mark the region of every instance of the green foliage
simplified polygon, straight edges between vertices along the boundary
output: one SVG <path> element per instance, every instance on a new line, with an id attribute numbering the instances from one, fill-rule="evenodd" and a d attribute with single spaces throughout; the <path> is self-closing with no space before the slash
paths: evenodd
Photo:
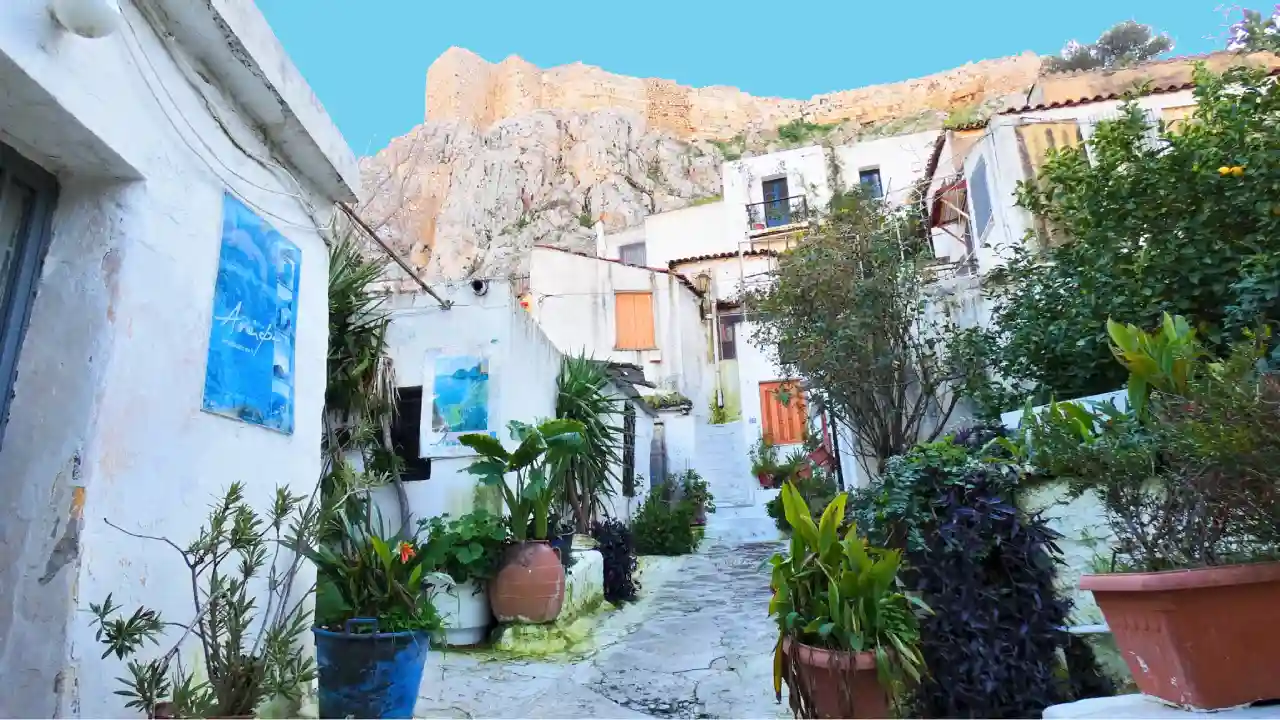
<path id="1" fill-rule="evenodd" d="M 745 147 L 745 136 L 741 133 L 727 140 L 713 139 L 709 141 L 722 154 L 724 161 L 731 162 L 741 159 L 744 153 Z"/>
<path id="2" fill-rule="evenodd" d="M 330 520 L 338 528 L 327 541 L 316 545 L 294 538 L 285 541 L 286 546 L 310 560 L 317 568 L 316 625 L 337 632 L 345 631 L 344 622 L 356 618 L 375 618 L 382 633 L 413 630 L 432 631 L 440 628 L 440 620 L 423 585 L 431 576 L 416 532 L 387 535 L 382 530 L 384 523 L 379 511 L 368 503 L 363 512 L 337 511 Z"/>
<path id="3" fill-rule="evenodd" d="M 1151 27 L 1131 20 L 1126 20 L 1105 31 L 1095 43 L 1085 45 L 1072 41 L 1063 48 L 1060 57 L 1046 58 L 1045 69 L 1049 72 L 1060 72 L 1076 70 L 1107 69 L 1129 66 L 1148 60 L 1173 49 L 1173 40 L 1165 33 L 1156 34 Z"/>
<path id="4" fill-rule="evenodd" d="M 565 465 L 554 469 L 560 480 L 560 500 L 572 513 L 578 533 L 586 534 L 594 521 L 605 513 L 605 501 L 616 494 L 616 467 L 621 465 L 622 428 L 610 422 L 611 418 L 622 413 L 623 400 L 609 392 L 610 381 L 605 364 L 580 355 L 563 359 L 557 382 L 556 418 L 578 422 L 582 427 L 582 452 L 567 456 Z"/>
<path id="5" fill-rule="evenodd" d="M 962 107 L 953 109 L 948 115 L 944 122 L 944 128 L 950 129 L 962 127 L 978 122 L 984 119 L 981 110 L 981 106 L 977 104 L 973 104 Z"/>
<path id="6" fill-rule="evenodd" d="M 811 516 L 817 519 L 839 492 L 836 480 L 833 474 L 819 467 L 813 467 L 808 474 L 796 473 L 786 482 L 796 488 L 810 509 Z M 768 516 L 773 518 L 778 529 L 785 533 L 791 532 L 791 526 L 786 517 L 781 493 L 765 503 Z"/>
<path id="7" fill-rule="evenodd" d="M 1227 47 L 1231 50 L 1254 52 L 1261 51 L 1280 52 L 1280 10 L 1265 18 L 1259 11 L 1240 8 L 1242 18 L 1230 28 Z"/>
<path id="8" fill-rule="evenodd" d="M 648 494 L 632 522 L 631 527 L 636 553 L 643 555 L 682 555 L 691 553 L 697 548 L 698 538 L 692 525 L 694 518 L 694 505 L 686 500 L 675 498 L 676 483 L 673 478 L 668 478 L 667 482 L 658 485 Z"/>
<path id="9" fill-rule="evenodd" d="M 722 194 L 717 193 L 717 194 L 696 198 L 690 202 L 689 207 L 695 207 L 720 202 L 724 199 Z"/>
<path id="10" fill-rule="evenodd" d="M 733 421 L 728 407 L 720 404 L 713 398 L 708 407 L 709 413 L 709 423 L 713 425 L 719 425 L 728 423 Z"/>
<path id="11" fill-rule="evenodd" d="M 102 604 L 89 604 L 96 638 L 106 648 L 101 657 L 128 658 L 128 676 L 120 679 L 124 687 L 115 693 L 128 699 L 126 705 L 154 718 L 162 705 L 172 717 L 226 717 L 251 715 L 262 702 L 279 696 L 300 705 L 302 689 L 317 677 L 313 659 L 302 652 L 300 644 L 308 629 L 308 617 L 301 603 L 290 599 L 298 561 L 283 569 L 276 565 L 283 534 L 314 538 L 318 521 L 315 504 L 279 488 L 265 518 L 246 502 L 242 483 L 233 483 L 215 505 L 196 539 L 184 548 L 164 538 L 134 537 L 162 541 L 179 552 L 187 568 L 197 615 L 189 623 L 166 622 L 158 611 L 139 606 L 128 618 L 122 616 L 110 593 Z M 184 640 L 193 635 L 199 640 L 207 680 L 198 680 L 193 670 L 175 661 Z M 146 644 L 159 645 L 167 628 L 189 627 L 164 654 L 145 662 L 134 657 Z M 266 605 L 259 607 L 263 582 L 267 586 Z"/>
<path id="12" fill-rule="evenodd" d="M 460 435 L 459 442 L 476 451 L 477 457 L 466 470 L 475 475 L 486 485 L 500 489 L 507 507 L 512 535 L 517 542 L 548 539 L 550 508 L 557 494 L 558 470 L 568 467 L 584 453 L 586 428 L 575 420 L 546 420 L 537 427 L 513 420 L 508 425 L 512 439 L 520 443 L 514 451 L 508 452 L 496 438 L 480 433 Z M 517 477 L 514 488 L 505 479 L 510 473 Z"/>
<path id="13" fill-rule="evenodd" d="M 1015 408 L 1027 392 L 1038 405 L 1052 396 L 1080 397 L 1114 390 L 1126 380 L 1124 368 L 1112 361 L 1105 321 L 1109 318 L 1147 328 L 1155 327 L 1164 312 L 1185 316 L 1213 352 L 1222 352 L 1225 339 L 1280 312 L 1280 204 L 1273 189 L 1280 184 L 1280 89 L 1263 71 L 1235 68 L 1218 77 L 1201 68 L 1196 71 L 1196 112 L 1176 133 L 1162 127 L 1155 142 L 1138 106 L 1127 103 L 1120 118 L 1099 122 L 1089 143 L 1089 156 L 1081 148 L 1052 152 L 1037 182 L 1020 185 L 1019 204 L 1054 224 L 1069 240 L 1063 245 L 1038 249 L 1022 243 L 1011 249 L 1009 265 L 991 276 L 992 331 L 972 331 L 966 338 L 975 355 L 989 360 L 1002 383 L 973 389 L 990 414 Z"/>
<path id="14" fill-rule="evenodd" d="M 709 484 L 695 469 L 688 469 L 677 478 L 680 482 L 682 498 L 696 508 L 702 508 L 704 512 L 712 513 L 716 511 L 713 494 L 710 490 Z"/>
<path id="15" fill-rule="evenodd" d="M 419 524 L 420 531 L 426 531 L 428 537 L 420 552 L 426 567 L 449 575 L 456 584 L 470 581 L 485 582 L 495 573 L 507 535 L 505 519 L 482 509 L 477 509 L 451 521 L 447 515 L 421 520 Z"/>
<path id="16" fill-rule="evenodd" d="M 906 453 L 890 459 L 883 474 L 856 494 L 851 519 L 862 528 L 871 542 L 885 546 L 901 548 L 913 553 L 923 551 L 928 543 L 923 529 L 924 518 L 931 513 L 930 503 L 936 487 L 965 483 L 966 476 L 981 466 L 981 460 L 972 456 L 967 448 L 956 444 L 948 437 L 940 441 L 919 444 Z"/>
<path id="17" fill-rule="evenodd" d="M 839 124 L 822 124 L 810 122 L 799 118 L 777 127 L 775 131 L 782 142 L 790 147 L 796 147 L 812 144 L 817 142 L 839 127 Z"/>
<path id="18" fill-rule="evenodd" d="M 692 408 L 692 401 L 678 391 L 672 391 L 663 393 L 656 393 L 645 398 L 645 402 L 654 410 L 659 410 L 673 408 Z"/>
<path id="19" fill-rule="evenodd" d="M 817 229 L 807 232 L 798 245 L 782 254 L 766 288 L 748 294 L 748 303 L 760 313 L 753 341 L 793 376 L 806 378 L 808 391 L 832 415 L 855 433 L 854 448 L 866 468 L 878 473 L 889 458 L 905 452 L 919 441 L 936 439 L 959 399 L 957 391 L 969 373 L 949 339 L 957 330 L 947 315 L 928 312 L 921 264 L 932 260 L 932 246 L 920 238 L 918 212 L 913 209 L 893 209 L 853 194 L 850 202 L 828 212 Z"/>
<path id="20" fill-rule="evenodd" d="M 1093 413 L 1074 403 L 1053 403 L 1038 415 L 1027 411 L 1023 417 L 1028 459 L 1047 474 L 1065 480 L 1072 497 L 1094 492 L 1102 502 L 1116 542 L 1112 564 L 1123 570 L 1151 571 L 1209 566 L 1277 557 L 1280 545 L 1280 418 L 1273 409 L 1280 400 L 1280 388 L 1265 359 L 1265 334 L 1236 344 L 1228 356 L 1216 362 L 1195 340 L 1182 318 L 1167 318 L 1163 328 L 1143 338 L 1134 338 L 1132 328 L 1116 330 L 1125 345 L 1114 350 L 1136 377 L 1129 387 L 1138 403 L 1126 413 L 1106 404 Z"/>
<path id="21" fill-rule="evenodd" d="M 925 669 L 918 649 L 919 637 L 917 613 L 929 612 L 924 603 L 901 592 L 896 579 L 901 562 L 901 552 L 870 547 L 851 525 L 840 539 L 848 496 L 842 493 L 832 500 L 816 523 L 799 491 L 789 484 L 783 486 L 782 497 L 787 519 L 793 527 L 789 554 L 777 553 L 771 559 L 773 596 L 768 611 L 777 621 L 779 632 L 775 653 L 774 689 L 780 700 L 782 680 L 789 664 L 783 654 L 783 640 L 788 637 L 807 645 L 849 652 L 873 652 L 883 687 L 896 688 L 902 678 L 918 683 Z M 802 684 L 787 680 L 792 695 L 804 695 Z"/>

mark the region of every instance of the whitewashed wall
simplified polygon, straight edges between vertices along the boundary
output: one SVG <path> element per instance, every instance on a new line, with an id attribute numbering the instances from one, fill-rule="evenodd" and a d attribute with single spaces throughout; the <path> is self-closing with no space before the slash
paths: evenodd
<path id="1" fill-rule="evenodd" d="M 924 132 L 860 141 L 837 147 L 835 153 L 840 168 L 841 182 L 845 188 L 857 187 L 859 180 L 860 170 L 879 169 L 885 201 L 895 205 L 910 201 L 914 187 L 922 179 L 933 151 L 939 132 L 935 130 Z"/>
<path id="2" fill-rule="evenodd" d="M 648 265 L 656 267 L 667 267 L 670 260 L 737 250 L 737 242 L 729 239 L 725 232 L 728 223 L 727 212 L 745 213 L 745 209 L 720 201 L 647 216 L 645 220 L 643 238 L 646 243 Z"/>
<path id="3" fill-rule="evenodd" d="M 1034 489 L 1023 500 L 1023 507 L 1028 510 L 1041 511 L 1046 519 L 1048 526 L 1063 536 L 1058 544 L 1063 553 L 1064 566 L 1059 569 L 1056 580 L 1058 586 L 1069 592 L 1074 604 L 1072 623 L 1078 625 L 1102 623 L 1103 619 L 1091 593 L 1078 589 L 1081 575 L 1093 572 L 1099 559 L 1110 560 L 1110 549 L 1115 539 L 1106 520 L 1104 509 L 1099 499 L 1092 492 L 1070 501 L 1067 497 L 1065 483 L 1054 483 Z M 1127 395 L 1123 390 L 1067 401 L 1089 408 L 1104 402 L 1112 402 L 1121 410 L 1127 408 Z M 1004 413 L 1001 419 L 1006 428 L 1016 431 L 1021 421 L 1022 411 Z M 1031 411 L 1039 414 L 1049 406 L 1038 406 Z"/>
<path id="4" fill-rule="evenodd" d="M 512 420 L 530 423 L 555 416 L 556 383 L 562 356 L 522 308 L 515 302 L 508 282 L 490 281 L 486 295 L 477 296 L 468 282 L 434 287 L 455 304 L 444 310 L 429 296 L 419 293 L 392 296 L 392 320 L 388 332 L 388 344 L 399 387 L 424 386 L 422 423 L 429 425 L 431 418 L 429 360 L 439 354 L 478 354 L 490 358 L 490 408 L 489 427 L 510 449 L 515 447 L 506 426 Z M 422 456 L 432 458 L 430 479 L 404 483 L 411 511 L 416 519 L 447 514 L 457 517 L 474 509 L 476 479 L 465 471 L 474 457 L 442 457 L 429 445 L 421 447 Z M 379 504 L 390 517 L 399 517 L 391 487 L 379 490 Z"/>
<path id="5" fill-rule="evenodd" d="M 144 603 L 176 623 L 191 620 L 193 599 L 181 557 L 161 543 L 136 539 L 107 526 L 106 519 L 132 532 L 167 537 L 183 545 L 194 539 L 212 500 L 234 481 L 245 482 L 248 500 L 262 508 L 279 484 L 306 493 L 318 483 L 327 332 L 327 252 L 313 220 L 325 223 L 332 200 L 352 200 L 359 174 L 353 157 L 250 1 L 230 0 L 184 7 L 184 33 L 205 33 L 206 44 L 165 46 L 129 3 L 121 3 L 130 27 L 99 41 L 72 36 L 54 23 L 45 0 L 5 0 L 0 15 L 0 139 L 57 176 L 62 189 L 53 220 L 53 234 L 21 354 L 0 469 L 0 631 L 0 716 L 127 716 L 116 678 L 126 673 L 122 661 L 101 658 L 87 608 L 109 594 L 129 611 Z M 302 255 L 295 348 L 295 430 L 290 436 L 201 412 L 225 191 L 230 187 L 300 248 Z M 229 91 L 221 78 L 237 69 L 257 77 Z M 206 76 L 183 75 L 168 50 L 184 64 L 200 64 Z M 272 108 L 279 122 L 268 130 L 254 114 Z M 258 161 L 289 166 L 300 183 Z M 193 641 L 181 653 L 186 663 L 197 659 Z M 143 657 L 165 652 L 168 645 L 143 648 Z M 211 113 L 215 111 L 235 140 L 226 135 Z M 310 217 L 305 204 L 322 209 Z"/>
<path id="6" fill-rule="evenodd" d="M 530 314 L 558 349 L 567 356 L 584 352 L 593 359 L 635 364 L 643 368 L 646 379 L 665 389 L 677 390 L 694 400 L 703 397 L 706 380 L 706 361 L 699 359 L 705 355 L 708 341 L 699 308 L 700 300 L 696 294 L 668 273 L 575 254 L 555 249 L 538 247 L 533 250 L 530 263 Z M 653 300 L 656 350 L 616 350 L 615 293 L 621 291 L 652 292 Z"/>
<path id="7" fill-rule="evenodd" d="M 828 181 L 828 167 L 824 148 L 817 145 L 724 163 L 722 173 L 726 223 L 724 227 L 726 250 L 736 250 L 739 243 L 746 240 L 749 227 L 746 205 L 763 202 L 762 181 L 786 176 L 789 195 L 804 195 L 811 211 L 824 207 L 830 199 L 832 191 Z"/>

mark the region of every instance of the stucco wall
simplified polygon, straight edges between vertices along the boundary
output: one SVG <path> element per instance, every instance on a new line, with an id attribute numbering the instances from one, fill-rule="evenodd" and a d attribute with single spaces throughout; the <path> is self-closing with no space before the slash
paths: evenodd
<path id="1" fill-rule="evenodd" d="M 817 145 L 724 163 L 722 172 L 725 213 L 725 251 L 737 249 L 738 243 L 747 239 L 748 225 L 747 205 L 763 202 L 762 181 L 786 176 L 789 196 L 804 195 L 811 211 L 821 208 L 829 201 L 831 194 L 828 179 L 828 167 L 824 148 Z"/>
<path id="2" fill-rule="evenodd" d="M 308 493 L 318 481 L 320 424 L 325 372 L 327 253 L 304 203 L 323 208 L 329 204 L 301 171 L 301 188 L 278 170 L 268 170 L 243 151 L 283 164 L 282 155 L 242 113 L 243 86 L 235 97 L 204 79 L 200 98 L 144 21 L 125 3 L 137 39 L 127 30 L 96 42 L 71 36 L 55 25 L 43 0 L 8 0 L 0 11 L 0 139 L 57 174 L 63 190 L 53 218 L 53 235 L 19 362 L 10 420 L 0 456 L 0 507 L 5 517 L 0 555 L 0 716 L 127 716 L 116 679 L 125 673 L 123 662 L 104 658 L 89 626 L 88 604 L 111 595 L 127 612 L 144 603 L 175 623 L 191 620 L 192 596 L 181 557 L 161 543 L 131 538 L 105 523 L 185 544 L 194 539 L 212 498 L 236 480 L 245 483 L 248 500 L 262 508 L 279 484 Z M 295 351 L 295 431 L 287 435 L 200 412 L 222 217 L 223 191 L 229 186 L 300 248 L 302 255 Z M 245 58 L 292 69 L 285 57 Z M 129 46 L 144 59 L 145 77 L 129 54 Z M 208 109 L 212 106 L 235 140 L 224 134 Z M 144 647 L 143 657 L 165 652 L 168 645 Z M 188 642 L 182 657 L 194 662 L 195 644 Z"/>
<path id="3" fill-rule="evenodd" d="M 859 180 L 859 171 L 878 167 L 885 200 L 896 205 L 912 200 L 911 191 L 924 174 L 938 135 L 938 131 L 923 132 L 856 142 L 836 148 L 835 152 L 840 168 L 841 182 L 845 188 L 857 187 Z"/>
<path id="4" fill-rule="evenodd" d="M 528 422 L 554 417 L 556 384 L 562 356 L 514 299 L 508 282 L 493 280 L 484 296 L 477 296 L 468 283 L 432 286 L 454 305 L 444 310 L 430 297 L 420 293 L 396 295 L 391 297 L 392 319 L 388 332 L 388 346 L 399 387 L 424 387 L 422 424 L 430 425 L 429 360 L 439 354 L 479 354 L 490 359 L 490 406 L 489 427 L 510 449 L 515 447 L 506 426 L 512 420 Z M 442 457 L 427 444 L 421 450 L 424 457 L 432 457 L 431 479 L 405 483 L 405 490 L 415 520 L 447 513 L 455 517 L 473 510 L 476 485 L 475 477 L 465 472 L 474 457 Z M 395 510 L 392 488 L 379 489 L 379 505 Z"/>
<path id="5" fill-rule="evenodd" d="M 635 364 L 643 368 L 646 379 L 666 389 L 678 390 L 697 402 L 703 395 L 705 364 L 697 359 L 706 352 L 707 339 L 698 308 L 699 300 L 694 293 L 667 273 L 578 255 L 548 248 L 534 248 L 530 263 L 530 314 L 560 351 L 571 356 L 583 352 L 596 359 Z M 653 294 L 655 350 L 616 350 L 615 293 L 621 291 L 647 291 Z"/>
<path id="6" fill-rule="evenodd" d="M 726 242 L 727 212 L 745 213 L 745 209 L 719 201 L 673 211 L 650 215 L 645 220 L 643 239 L 646 243 L 648 265 L 659 267 L 667 267 L 670 260 L 737 250 L 737 242 Z"/>

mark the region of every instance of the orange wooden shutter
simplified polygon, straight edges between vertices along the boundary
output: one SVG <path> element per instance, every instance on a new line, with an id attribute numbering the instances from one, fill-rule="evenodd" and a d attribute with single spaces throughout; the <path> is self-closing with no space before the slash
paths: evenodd
<path id="1" fill-rule="evenodd" d="M 615 295 L 615 314 L 616 336 L 615 349 L 626 350 L 647 350 L 656 348 L 652 300 L 652 293 L 619 293 Z"/>
<path id="2" fill-rule="evenodd" d="M 776 381 L 759 383 L 761 415 L 764 439 L 775 446 L 802 443 L 807 420 L 807 413 L 802 392 L 794 381 Z M 783 390 L 789 395 L 787 404 L 783 404 L 779 395 Z"/>
<path id="3" fill-rule="evenodd" d="M 1161 118 L 1165 123 L 1167 132 L 1172 133 L 1180 132 L 1182 128 L 1188 121 L 1196 109 L 1197 105 L 1185 105 L 1187 106 L 1166 107 L 1161 110 Z"/>

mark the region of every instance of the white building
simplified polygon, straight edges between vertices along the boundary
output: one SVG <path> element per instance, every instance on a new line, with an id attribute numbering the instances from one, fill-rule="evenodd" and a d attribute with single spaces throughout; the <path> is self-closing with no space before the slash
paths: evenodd
<path id="1" fill-rule="evenodd" d="M 173 622 L 191 622 L 193 599 L 182 558 L 162 543 L 133 538 L 106 524 L 187 545 L 205 520 L 211 500 L 234 481 L 244 481 L 249 499 L 261 507 L 279 484 L 308 494 L 318 483 L 327 332 L 327 251 L 320 231 L 334 202 L 355 200 L 359 177 L 355 158 L 251 0 L 145 0 L 121 3 L 122 17 L 114 32 L 97 40 L 76 35 L 54 21 L 48 0 L 5 0 L 0 7 L 0 415 L 0 535 L 0 715 L 15 717 L 124 716 L 117 678 L 128 673 L 114 656 L 102 660 L 87 608 L 110 594 L 128 612 L 145 603 Z M 271 320 L 249 308 L 236 324 L 215 320 L 229 299 L 226 287 L 247 288 L 254 300 L 275 297 Z M 219 280 L 221 270 L 260 268 L 277 274 L 264 285 Z M 250 322 L 257 348 L 272 347 L 265 357 L 236 345 Z"/>

